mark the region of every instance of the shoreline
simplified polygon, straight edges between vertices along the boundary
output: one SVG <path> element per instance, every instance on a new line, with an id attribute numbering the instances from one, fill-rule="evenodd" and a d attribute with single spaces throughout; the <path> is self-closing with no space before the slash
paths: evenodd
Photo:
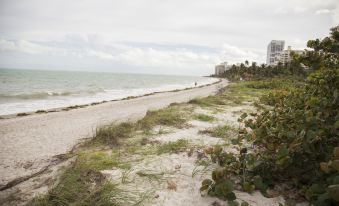
<path id="1" fill-rule="evenodd" d="M 56 193 L 50 196 L 48 192 L 55 188 L 57 192 L 61 188 L 76 195 L 79 193 L 78 188 L 83 187 L 82 181 L 86 181 L 87 175 L 95 175 L 101 178 L 88 181 L 97 188 L 88 187 L 91 194 L 106 184 L 115 184 L 111 191 L 122 191 L 127 195 L 120 199 L 122 202 L 126 200 L 134 202 L 143 202 L 147 205 L 162 205 L 166 206 L 177 205 L 195 205 L 199 206 L 217 204 L 224 205 L 225 202 L 215 197 L 202 195 L 200 190 L 201 182 L 211 176 L 211 172 L 218 167 L 214 162 L 206 162 L 207 155 L 205 151 L 216 145 L 221 145 L 227 152 L 238 153 L 238 149 L 230 145 L 230 139 L 236 136 L 238 120 L 241 113 L 256 110 L 251 103 L 257 96 L 257 92 L 249 91 L 244 93 L 239 86 L 237 90 L 224 88 L 234 85 L 223 80 L 223 84 L 195 90 L 200 92 L 214 87 L 214 91 L 200 96 L 191 96 L 192 91 L 179 91 L 193 101 L 180 101 L 152 112 L 147 112 L 145 116 L 133 118 L 124 118 L 119 115 L 119 121 L 111 122 L 115 129 L 107 127 L 111 140 L 118 138 L 118 143 L 101 142 L 99 138 L 107 138 L 96 132 L 91 139 L 85 139 L 72 147 L 70 151 L 50 158 L 51 163 L 33 174 L 20 177 L 0 188 L 0 200 L 6 200 L 5 205 L 10 205 L 14 202 L 25 204 L 33 198 L 32 205 L 37 205 L 41 202 L 48 202 L 63 197 L 64 193 Z M 250 194 L 239 189 L 234 189 L 237 200 L 265 206 L 276 205 L 284 202 L 284 198 L 280 196 L 267 198 L 257 191 Z M 129 101 L 112 102 L 111 105 L 129 102 L 139 102 L 145 99 L 151 99 L 178 96 L 178 93 L 168 93 L 133 99 Z M 79 109 L 62 114 L 67 117 L 68 113 L 78 113 Z M 39 118 L 39 116 L 26 117 L 28 121 Z M 134 194 L 147 197 L 146 199 L 140 198 Z M 74 199 L 80 203 L 83 199 Z M 21 193 L 15 193 L 19 188 Z M 232 98 L 223 98 L 227 95 Z M 56 113 L 51 115 L 56 116 L 60 114 Z M 19 201 L 15 198 L 24 198 Z M 106 129 L 101 126 L 99 130 Z M 92 173 L 86 173 L 89 169 Z M 135 192 L 130 190 L 136 188 Z M 156 185 L 151 184 L 156 181 Z M 89 111 L 95 111 L 88 108 Z"/>
<path id="2" fill-rule="evenodd" d="M 81 141 L 88 138 L 93 137 L 98 126 L 125 121 L 134 121 L 141 118 L 150 110 L 154 110 L 163 108 L 173 103 L 180 103 L 187 102 L 194 98 L 205 97 L 216 93 L 220 87 L 224 87 L 228 84 L 225 79 L 220 82 L 209 86 L 205 86 L 173 92 L 164 92 L 131 99 L 127 101 L 114 101 L 83 108 L 84 109 L 74 109 L 67 111 L 44 113 L 37 115 L 33 115 L 23 116 L 19 118 L 10 118 L 0 120 L 0 131 L 2 144 L 0 146 L 0 172 L 2 176 L 0 183 L 1 188 L 14 180 L 29 176 L 36 173 L 57 160 L 60 155 L 65 154 Z"/>
<path id="3" fill-rule="evenodd" d="M 219 80 L 215 82 L 202 85 L 194 87 L 187 87 L 182 89 L 178 89 L 166 91 L 153 92 L 135 96 L 130 96 L 123 98 L 119 99 L 105 100 L 98 102 L 94 102 L 86 104 L 74 105 L 67 106 L 63 107 L 52 108 L 44 110 L 38 110 L 27 112 L 22 112 L 10 114 L 2 115 L 0 115 L 0 121 L 4 119 L 10 119 L 22 117 L 27 116 L 37 115 L 51 113 L 69 111 L 71 110 L 84 108 L 93 106 L 110 102 L 113 102 L 122 101 L 134 99 L 157 94 L 166 93 L 177 92 L 195 89 L 196 88 L 201 88 L 217 84 L 223 81 L 219 78 L 218 77 Z"/>

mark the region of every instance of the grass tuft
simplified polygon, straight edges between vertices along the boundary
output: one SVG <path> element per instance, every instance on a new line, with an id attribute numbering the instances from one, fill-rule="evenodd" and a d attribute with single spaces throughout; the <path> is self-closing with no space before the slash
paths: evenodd
<path id="1" fill-rule="evenodd" d="M 27 113 L 18 113 L 17 116 L 26 116 L 30 114 Z"/>
<path id="2" fill-rule="evenodd" d="M 119 196 L 121 192 L 117 187 L 108 182 L 100 171 L 114 167 L 124 168 L 125 169 L 131 166 L 127 163 L 122 161 L 119 152 L 111 153 L 108 151 L 103 151 L 97 152 L 88 151 L 78 154 L 76 161 L 67 169 L 64 172 L 61 176 L 58 184 L 48 192 L 45 196 L 35 198 L 27 205 L 31 206 L 68 205 L 116 205 L 112 197 Z"/>
<path id="3" fill-rule="evenodd" d="M 135 124 L 126 122 L 118 125 L 108 125 L 101 127 L 100 128 L 96 130 L 96 134 L 94 138 L 93 137 L 93 141 L 98 141 L 98 142 L 112 146 L 116 146 L 120 144 L 120 139 L 132 137 L 133 134 L 135 130 Z"/>
<path id="4" fill-rule="evenodd" d="M 145 170 L 143 171 L 139 171 L 136 173 L 138 176 L 147 178 L 150 181 L 154 181 L 154 180 L 158 182 L 160 182 L 160 181 L 163 177 L 165 173 L 163 172 L 156 172 L 149 170 Z"/>
<path id="5" fill-rule="evenodd" d="M 189 144 L 189 141 L 185 139 L 179 139 L 179 140 L 171 142 L 166 143 L 159 145 L 157 152 L 157 154 L 170 153 L 177 153 L 182 152 L 186 150 Z"/>
<path id="6" fill-rule="evenodd" d="M 201 131 L 199 132 L 202 133 L 209 134 L 214 137 L 224 138 L 228 138 L 235 130 L 232 126 L 225 124 L 227 125 L 222 125 L 212 128 Z"/>
<path id="7" fill-rule="evenodd" d="M 157 125 L 172 126 L 177 127 L 179 128 L 183 126 L 183 124 L 187 122 L 188 118 L 187 111 L 183 111 L 182 107 L 178 106 L 171 106 L 166 108 L 158 110 L 150 111 L 147 112 L 145 117 L 137 122 L 137 127 L 147 133 L 155 126 Z"/>
<path id="8" fill-rule="evenodd" d="M 47 113 L 47 111 L 45 110 L 38 110 L 34 113 Z"/>
<path id="9" fill-rule="evenodd" d="M 194 118 L 194 119 L 202 121 L 209 122 L 215 121 L 215 118 L 212 116 L 207 115 L 203 114 L 197 114 L 193 116 Z"/>
<path id="10" fill-rule="evenodd" d="M 204 107 L 215 107 L 223 105 L 228 105 L 232 106 L 236 105 L 240 105 L 246 102 L 253 101 L 257 99 L 264 94 L 266 94 L 273 89 L 283 89 L 291 85 L 299 86 L 295 84 L 297 81 L 291 77 L 287 77 L 283 78 L 275 78 L 271 80 L 252 81 L 246 82 L 241 82 L 233 83 L 224 88 L 221 88 L 216 95 L 212 95 L 207 97 L 201 98 L 196 98 L 189 101 L 190 104 L 198 105 Z"/>

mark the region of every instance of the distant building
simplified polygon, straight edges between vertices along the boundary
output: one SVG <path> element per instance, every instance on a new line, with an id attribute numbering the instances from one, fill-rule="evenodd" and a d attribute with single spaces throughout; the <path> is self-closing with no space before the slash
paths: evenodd
<path id="1" fill-rule="evenodd" d="M 218 76 L 224 74 L 222 73 L 226 73 L 224 72 L 232 67 L 228 65 L 227 66 L 227 62 L 224 62 L 220 64 L 215 66 L 215 75 Z"/>
<path id="2" fill-rule="evenodd" d="M 277 57 L 277 61 L 282 63 L 285 64 L 286 64 L 292 61 L 292 57 L 291 54 L 292 52 L 297 54 L 300 55 L 301 55 L 305 52 L 302 50 L 293 50 L 292 51 L 291 46 L 288 46 L 287 50 L 285 50 Z"/>
<path id="3" fill-rule="evenodd" d="M 272 40 L 269 44 L 267 48 L 267 59 L 266 61 L 267 65 L 277 65 L 279 61 L 279 58 L 284 49 L 285 41 L 281 40 Z"/>

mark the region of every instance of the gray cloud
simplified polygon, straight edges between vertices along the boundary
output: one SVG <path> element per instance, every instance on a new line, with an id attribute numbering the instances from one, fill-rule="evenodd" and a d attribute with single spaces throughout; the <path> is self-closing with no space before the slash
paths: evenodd
<path id="1" fill-rule="evenodd" d="M 214 64 L 220 61 L 227 61 L 233 63 L 247 59 L 251 61 L 264 62 L 266 46 L 271 39 L 285 39 L 287 44 L 299 48 L 305 47 L 306 40 L 326 36 L 330 27 L 339 24 L 339 4 L 337 0 L 255 0 L 249 1 L 241 0 L 237 1 L 215 0 L 211 1 L 203 0 L 166 0 L 162 1 L 154 0 L 141 0 L 137 1 L 129 0 L 102 0 L 98 1 L 84 0 L 67 1 L 31 0 L 22 1 L 10 0 L 0 0 L 0 67 L 30 67 L 68 69 L 90 69 L 94 67 L 110 71 L 192 74 L 207 74 L 211 72 Z"/>

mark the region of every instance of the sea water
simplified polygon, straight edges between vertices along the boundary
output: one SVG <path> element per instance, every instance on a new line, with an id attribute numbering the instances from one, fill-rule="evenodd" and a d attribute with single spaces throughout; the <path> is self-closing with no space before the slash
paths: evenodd
<path id="1" fill-rule="evenodd" d="M 50 71 L 7 69 L 0 69 L 0 115 L 5 115 L 26 112 L 30 112 L 70 106 L 87 104 L 104 101 L 117 100 L 132 96 L 138 96 L 155 92 L 169 91 L 179 89 L 194 87 L 196 82 L 199 86 L 209 84 L 217 81 L 217 79 L 204 77 L 184 76 L 155 75 L 143 74 L 131 74 L 109 73 L 66 71 Z"/>

